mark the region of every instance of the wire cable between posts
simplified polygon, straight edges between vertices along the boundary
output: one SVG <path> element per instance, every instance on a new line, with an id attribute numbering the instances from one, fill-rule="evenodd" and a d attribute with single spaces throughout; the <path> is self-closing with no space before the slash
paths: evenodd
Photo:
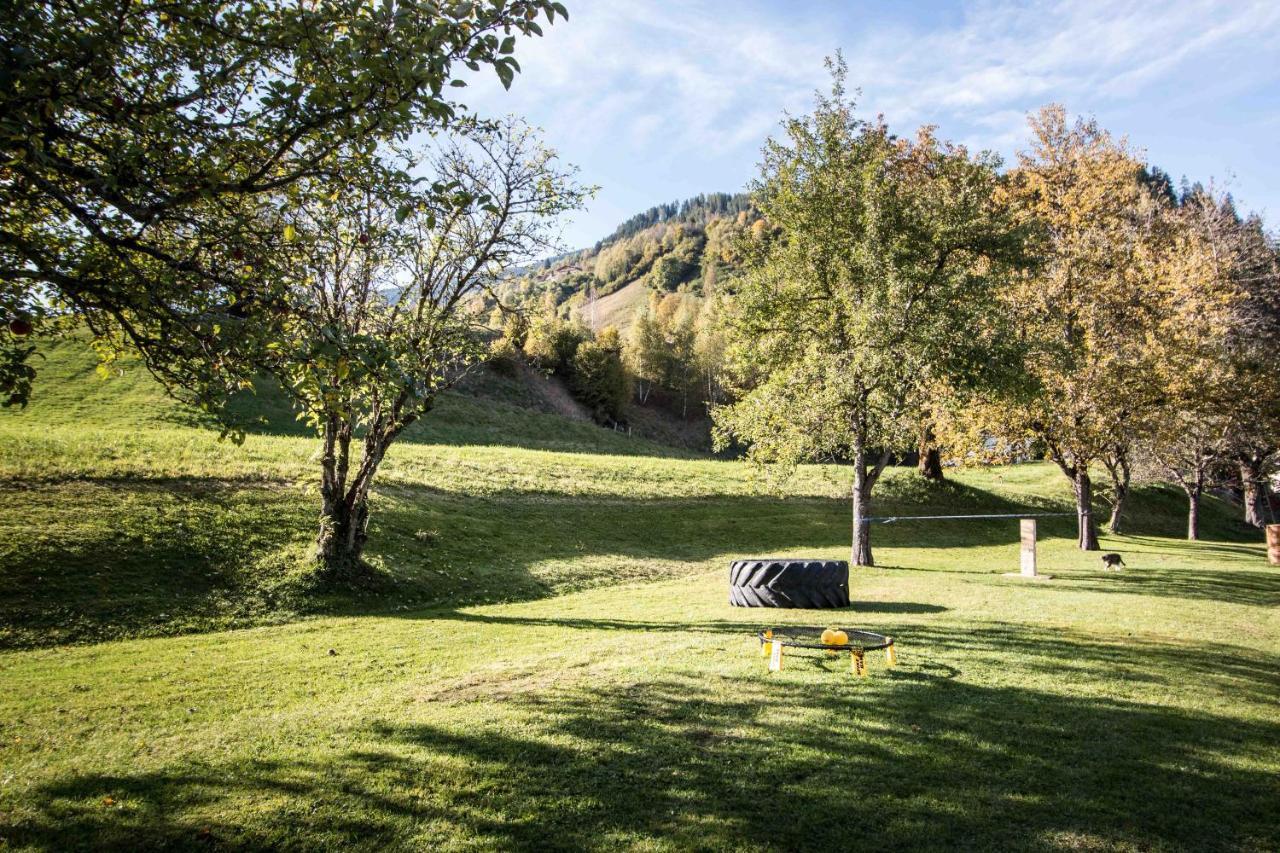
<path id="1" fill-rule="evenodd" d="M 995 514 L 949 515 L 899 516 L 872 516 L 860 520 L 866 523 L 890 523 L 908 520 L 942 520 L 965 519 L 1025 518 L 1046 517 L 1059 517 L 1076 516 L 1075 512 L 1057 512 L 1055 513 L 1029 513 Z"/>

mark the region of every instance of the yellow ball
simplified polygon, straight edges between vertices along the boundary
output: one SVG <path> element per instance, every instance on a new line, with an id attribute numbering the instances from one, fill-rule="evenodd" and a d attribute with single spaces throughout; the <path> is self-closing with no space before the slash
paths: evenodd
<path id="1" fill-rule="evenodd" d="M 846 645 L 849 640 L 847 633 L 845 631 L 836 629 L 833 633 L 831 644 L 836 645 Z"/>
<path id="2" fill-rule="evenodd" d="M 837 632 L 831 628 L 827 628 L 822 633 L 821 638 L 821 642 L 826 645 L 835 645 L 836 643 L 835 637 Z"/>

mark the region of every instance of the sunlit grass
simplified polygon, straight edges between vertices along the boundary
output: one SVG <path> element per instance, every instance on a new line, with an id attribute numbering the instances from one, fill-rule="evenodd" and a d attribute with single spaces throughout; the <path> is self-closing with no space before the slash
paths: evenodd
<path id="1" fill-rule="evenodd" d="M 372 559 L 381 580 L 367 589 L 320 594 L 304 571 L 315 518 L 315 441 L 303 435 L 258 433 L 236 448 L 194 422 L 131 414 L 130 406 L 155 392 L 142 383 L 82 409 L 83 422 L 32 410 L 0 417 L 0 643 L 0 821 L 0 847 L 47 850 L 188 848 L 495 849 L 1275 849 L 1280 846 L 1280 573 L 1266 564 L 1259 538 L 1217 500 L 1205 509 L 1210 542 L 1184 543 L 1178 495 L 1150 487 L 1136 493 L 1130 536 L 1103 538 L 1130 566 L 1115 574 L 1073 547 L 1071 518 L 1041 521 L 1041 583 L 1004 576 L 1017 567 L 1016 521 L 899 522 L 873 529 L 878 568 L 854 569 L 847 612 L 741 610 L 727 606 L 726 567 L 732 557 L 761 552 L 843 557 L 848 547 L 847 481 L 839 469 L 807 467 L 778 496 L 755 491 L 752 472 L 740 463 L 649 454 L 603 430 L 581 433 L 574 448 L 536 443 L 537 419 L 523 448 L 425 438 L 395 448 L 376 498 Z M 1050 465 L 958 473 L 941 487 L 894 470 L 879 489 L 879 515 L 1069 507 L 1069 483 Z M 782 672 L 768 675 L 752 635 L 762 625 L 832 623 L 897 637 L 901 665 L 892 671 L 876 655 L 869 679 L 853 679 L 844 658 L 786 656 Z"/>

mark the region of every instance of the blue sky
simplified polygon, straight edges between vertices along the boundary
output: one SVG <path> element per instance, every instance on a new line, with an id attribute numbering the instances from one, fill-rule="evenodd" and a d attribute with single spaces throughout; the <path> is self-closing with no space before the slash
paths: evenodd
<path id="1" fill-rule="evenodd" d="M 850 0 L 666 0 L 565 0 L 571 18 L 516 49 L 524 71 L 508 93 L 489 78 L 476 79 L 466 91 L 468 105 L 485 114 L 519 113 L 544 129 L 547 141 L 582 170 L 583 181 L 602 187 L 590 209 L 565 225 L 564 241 L 574 247 L 592 244 L 628 216 L 655 204 L 709 191 L 738 191 L 755 174 L 761 142 L 776 130 L 783 111 L 806 112 L 816 87 L 825 86 L 824 56 L 842 49 L 866 115 L 882 113 L 895 132 L 908 133 L 920 124 L 936 124 L 945 137 L 1012 158 L 1026 141 L 1025 115 L 1054 100 L 1076 113 L 1092 115 L 1174 176 L 1216 181 L 1234 194 L 1244 208 L 1261 211 L 1274 229 L 1280 218 L 1280 0 L 1057 2 L 854 2 Z"/>

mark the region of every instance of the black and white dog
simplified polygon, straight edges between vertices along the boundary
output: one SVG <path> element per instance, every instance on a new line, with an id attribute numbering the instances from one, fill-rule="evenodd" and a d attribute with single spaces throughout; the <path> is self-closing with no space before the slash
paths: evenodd
<path id="1" fill-rule="evenodd" d="M 1126 566 L 1120 554 L 1116 553 L 1107 553 L 1100 556 L 1104 570 L 1120 570 L 1120 568 Z"/>

